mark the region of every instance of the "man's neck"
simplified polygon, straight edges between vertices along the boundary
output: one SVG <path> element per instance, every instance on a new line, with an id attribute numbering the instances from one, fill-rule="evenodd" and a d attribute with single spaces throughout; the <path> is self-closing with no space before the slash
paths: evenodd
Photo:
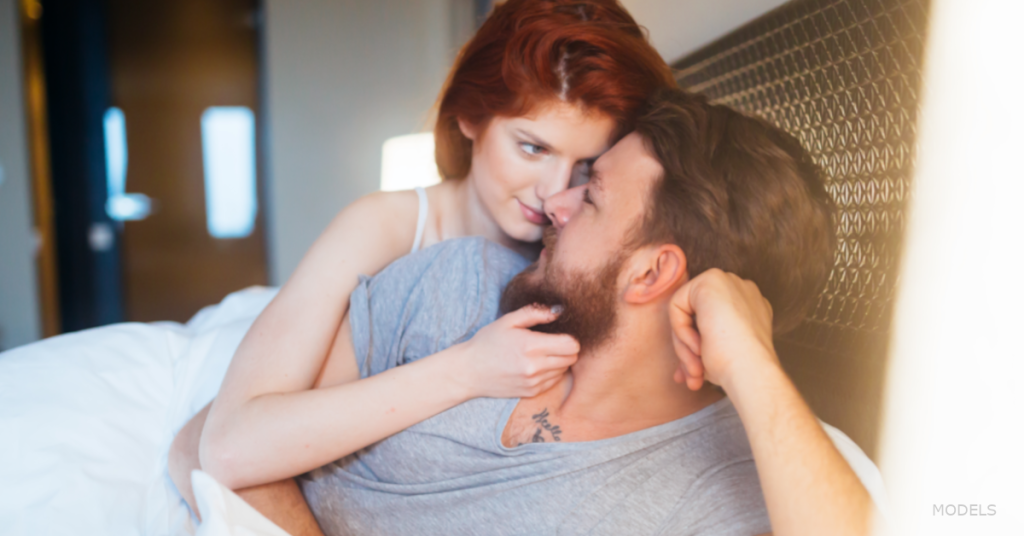
<path id="1" fill-rule="evenodd" d="M 685 417 L 723 398 L 719 390 L 707 384 L 695 393 L 672 379 L 679 362 L 672 346 L 669 322 L 649 321 L 652 315 L 638 314 L 631 317 L 620 318 L 615 332 L 606 343 L 583 354 L 571 369 L 572 374 L 569 384 L 562 387 L 565 396 L 554 410 L 562 418 L 591 428 L 596 435 L 612 437 L 662 424 Z M 654 316 L 668 319 L 666 310 L 663 316 Z"/>

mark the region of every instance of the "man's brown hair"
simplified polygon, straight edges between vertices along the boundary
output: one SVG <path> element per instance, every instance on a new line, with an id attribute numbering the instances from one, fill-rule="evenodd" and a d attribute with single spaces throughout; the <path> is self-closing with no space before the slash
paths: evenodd
<path id="1" fill-rule="evenodd" d="M 635 127 L 650 152 L 661 164 L 664 171 L 651 188 L 649 206 L 636 235 L 635 245 L 670 242 L 679 245 L 686 255 L 689 278 L 716 267 L 754 282 L 773 308 L 776 334 L 796 327 L 821 292 L 833 266 L 836 239 L 832 220 L 833 204 L 823 185 L 822 173 L 796 139 L 763 120 L 746 116 L 725 106 L 710 104 L 704 96 L 675 89 L 656 92 Z"/>

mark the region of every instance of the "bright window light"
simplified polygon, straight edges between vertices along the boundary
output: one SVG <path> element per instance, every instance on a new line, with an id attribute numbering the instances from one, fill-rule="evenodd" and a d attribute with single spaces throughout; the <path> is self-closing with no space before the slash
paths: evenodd
<path id="1" fill-rule="evenodd" d="M 113 221 L 135 221 L 144 219 L 150 214 L 151 204 L 150 199 L 142 194 L 125 194 L 128 157 L 126 134 L 125 117 L 123 111 L 116 107 L 111 107 L 105 112 L 103 120 L 108 194 L 106 205 L 106 212 Z"/>
<path id="2" fill-rule="evenodd" d="M 116 107 L 111 107 L 105 112 L 103 121 L 104 131 L 108 197 L 113 197 L 125 193 L 125 182 L 128 158 L 126 136 L 125 117 L 122 110 Z"/>
<path id="3" fill-rule="evenodd" d="M 208 231 L 214 238 L 240 238 L 248 236 L 252 232 L 257 212 L 254 114 L 247 107 L 210 107 L 203 114 L 201 120 L 207 220 Z"/>
<path id="4" fill-rule="evenodd" d="M 381 177 L 381 191 L 394 191 L 411 189 L 418 186 L 431 186 L 441 181 L 435 162 L 433 134 L 428 132 L 394 137 L 386 140 L 383 146 L 382 172 Z"/>

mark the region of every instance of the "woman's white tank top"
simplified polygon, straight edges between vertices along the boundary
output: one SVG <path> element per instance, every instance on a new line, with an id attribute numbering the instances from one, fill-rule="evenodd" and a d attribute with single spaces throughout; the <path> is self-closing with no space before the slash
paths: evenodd
<path id="1" fill-rule="evenodd" d="M 414 253 L 420 249 L 425 228 L 429 207 L 428 199 L 424 187 L 416 187 L 415 190 L 419 200 L 417 225 L 415 235 L 414 243 L 410 253 Z"/>

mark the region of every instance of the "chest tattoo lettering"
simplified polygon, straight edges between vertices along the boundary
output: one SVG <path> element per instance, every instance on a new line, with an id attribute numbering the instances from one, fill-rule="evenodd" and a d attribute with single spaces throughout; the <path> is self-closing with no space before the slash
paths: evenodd
<path id="1" fill-rule="evenodd" d="M 546 407 L 542 411 L 531 416 L 531 418 L 537 427 L 529 442 L 536 443 L 542 443 L 551 440 L 557 442 L 561 441 L 561 435 L 562 431 L 559 425 L 554 425 L 549 421 L 550 413 Z M 545 439 L 545 431 L 550 435 L 550 439 Z M 517 446 L 523 445 L 525 443 L 519 442 Z"/>
<path id="2" fill-rule="evenodd" d="M 561 436 L 562 431 L 558 425 L 552 425 L 548 419 L 550 415 L 546 407 L 539 413 L 533 415 L 532 419 L 538 426 L 537 430 L 533 438 L 533 442 L 544 442 L 542 430 L 547 430 L 551 435 L 553 440 L 557 442 L 561 441 L 560 434 Z"/>

